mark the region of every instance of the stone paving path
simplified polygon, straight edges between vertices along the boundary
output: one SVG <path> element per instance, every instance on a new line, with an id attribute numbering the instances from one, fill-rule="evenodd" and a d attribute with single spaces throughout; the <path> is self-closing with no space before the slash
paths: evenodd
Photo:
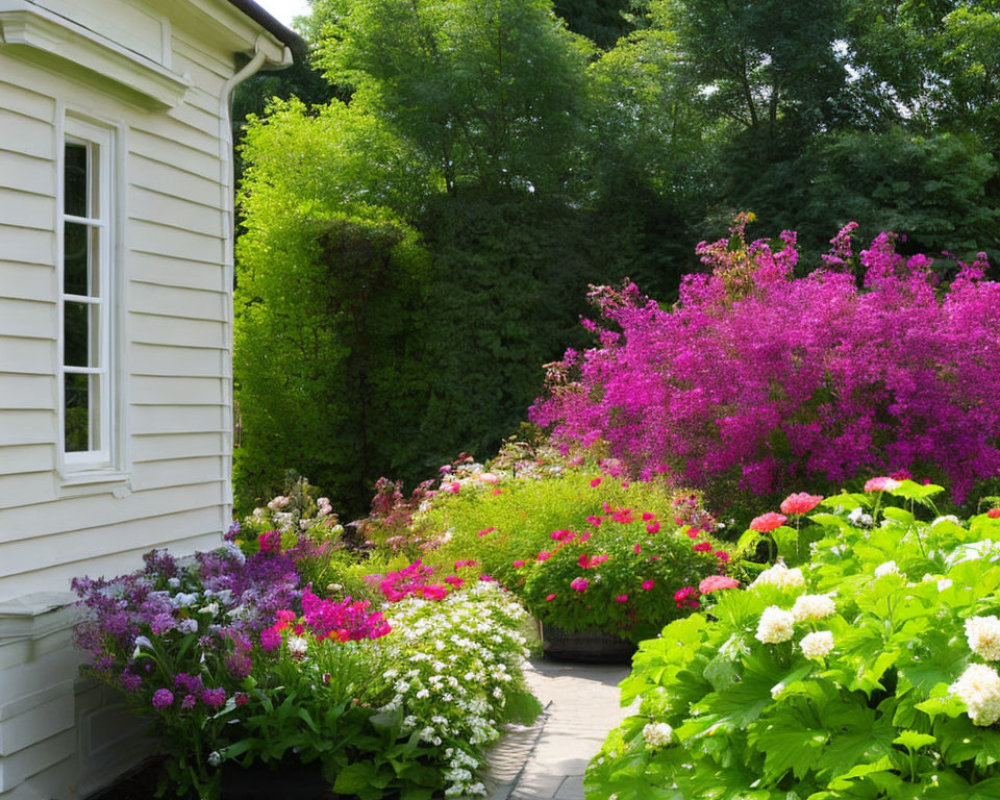
<path id="1" fill-rule="evenodd" d="M 493 791 L 487 800 L 584 800 L 583 778 L 588 762 L 599 750 L 608 732 L 634 710 L 620 708 L 618 683 L 628 674 L 628 667 L 560 662 L 535 657 L 525 672 L 527 681 L 545 709 L 544 715 L 531 727 L 514 727 L 490 754 L 487 786 Z"/>

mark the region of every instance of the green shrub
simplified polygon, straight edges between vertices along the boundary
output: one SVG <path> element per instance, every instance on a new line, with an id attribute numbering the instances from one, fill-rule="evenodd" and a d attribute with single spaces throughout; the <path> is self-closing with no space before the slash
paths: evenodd
<path id="1" fill-rule="evenodd" d="M 498 484 L 474 479 L 464 484 L 450 477 L 418 524 L 441 533 L 442 546 L 425 554 L 424 562 L 450 569 L 463 562 L 474 561 L 479 569 L 518 595 L 535 618 L 571 630 L 598 628 L 617 636 L 638 640 L 660 629 L 665 623 L 697 606 L 697 600 L 673 597 L 681 589 L 696 587 L 703 578 L 725 571 L 729 555 L 706 531 L 716 531 L 716 522 L 699 507 L 697 495 L 677 493 L 661 482 L 628 483 L 592 468 L 575 468 L 552 463 L 519 479 L 504 479 L 494 471 Z M 456 494 L 449 491 L 457 482 L 460 488 Z"/>
<path id="2" fill-rule="evenodd" d="M 748 589 L 720 592 L 706 612 L 671 623 L 658 638 L 642 643 L 631 675 L 622 685 L 624 703 L 641 698 L 640 712 L 611 733 L 585 778 L 589 798 L 632 800 L 652 798 L 750 798 L 754 800 L 996 797 L 1000 778 L 1000 736 L 994 724 L 1000 717 L 1000 675 L 984 662 L 1000 660 L 1000 565 L 1000 522 L 996 511 L 973 517 L 968 523 L 935 514 L 931 498 L 941 488 L 880 478 L 882 489 L 827 498 L 810 520 L 824 535 L 811 546 L 813 556 L 796 569 L 779 563 L 761 573 Z M 906 506 L 886 505 L 891 496 Z"/>

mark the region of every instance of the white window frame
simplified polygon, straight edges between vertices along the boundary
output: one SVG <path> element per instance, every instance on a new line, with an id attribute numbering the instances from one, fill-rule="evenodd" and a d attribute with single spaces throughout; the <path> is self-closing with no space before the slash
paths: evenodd
<path id="1" fill-rule="evenodd" d="M 120 479 L 121 455 L 119 420 L 121 411 L 116 400 L 120 393 L 117 377 L 118 348 L 114 347 L 118 326 L 114 306 L 118 293 L 117 271 L 115 265 L 117 227 L 116 222 L 116 129 L 65 113 L 59 147 L 57 212 L 58 226 L 57 266 L 58 296 L 58 400 L 59 434 L 58 447 L 60 471 L 66 482 L 103 482 Z M 88 295 L 69 294 L 65 290 L 65 227 L 67 223 L 81 224 L 97 232 L 97 247 L 89 253 L 96 262 L 91 268 L 97 279 L 97 293 Z M 66 451 L 66 376 L 74 374 L 95 375 L 100 383 L 97 400 L 88 392 L 90 402 L 88 426 L 92 447 L 81 451 Z M 87 145 L 88 161 L 88 194 L 96 198 L 97 214 L 88 209 L 89 216 L 66 215 L 65 152 L 67 143 Z M 88 341 L 88 366 L 71 366 L 66 364 L 65 306 L 69 302 L 91 306 L 96 310 L 90 321 L 97 326 L 97 342 Z M 93 239 L 88 235 L 88 247 L 93 248 Z"/>

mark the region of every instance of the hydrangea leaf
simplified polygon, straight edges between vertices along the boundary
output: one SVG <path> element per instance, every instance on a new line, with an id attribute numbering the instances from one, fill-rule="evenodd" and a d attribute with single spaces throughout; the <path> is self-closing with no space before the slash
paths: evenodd
<path id="1" fill-rule="evenodd" d="M 868 776 L 874 773 L 887 772 L 893 768 L 893 764 L 886 755 L 873 762 L 856 765 L 845 773 L 834 778 L 829 783 L 830 789 L 837 790 L 848 790 L 857 778 Z M 810 800 L 817 796 L 812 794 Z M 823 792 L 828 797 L 833 796 Z"/>
<path id="2" fill-rule="evenodd" d="M 991 778 L 971 785 L 960 774 L 947 770 L 939 770 L 926 788 L 925 795 L 926 800 L 954 800 L 959 797 L 963 800 L 1000 800 L 1000 778 Z"/>
<path id="3" fill-rule="evenodd" d="M 935 730 L 938 734 L 944 759 L 948 764 L 959 765 L 972 761 L 978 769 L 982 770 L 1000 762 L 1000 733 L 989 727 L 975 726 L 964 716 L 942 721 L 935 726 Z"/>
<path id="4" fill-rule="evenodd" d="M 901 508 L 889 506 L 883 509 L 882 513 L 885 518 L 901 524 L 905 526 L 913 525 L 915 521 L 915 516 L 910 512 Z"/>
<path id="5" fill-rule="evenodd" d="M 935 736 L 913 730 L 905 730 L 893 740 L 893 744 L 898 744 L 905 747 L 909 750 L 914 751 L 934 743 L 938 740 Z"/>
<path id="6" fill-rule="evenodd" d="M 888 490 L 888 493 L 896 497 L 900 497 L 907 500 L 911 500 L 924 505 L 930 506 L 929 500 L 944 491 L 944 487 L 933 484 L 919 484 L 912 480 L 907 479 L 900 482 L 898 487 Z"/>

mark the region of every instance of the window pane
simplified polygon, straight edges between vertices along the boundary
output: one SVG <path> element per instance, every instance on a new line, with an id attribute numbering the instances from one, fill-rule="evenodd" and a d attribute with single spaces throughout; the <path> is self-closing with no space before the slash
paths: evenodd
<path id="1" fill-rule="evenodd" d="M 91 410 L 91 406 L 95 398 L 92 397 L 91 385 L 95 376 L 79 374 L 68 374 L 64 376 L 65 406 L 65 452 L 78 452 L 91 450 Z"/>
<path id="2" fill-rule="evenodd" d="M 92 269 L 96 261 L 98 230 L 82 224 L 66 222 L 64 228 L 64 293 L 88 296 L 98 296 L 99 292 L 96 283 L 96 269 Z"/>
<path id="3" fill-rule="evenodd" d="M 88 196 L 90 189 L 88 177 L 87 146 L 82 144 L 66 143 L 64 161 L 64 213 L 71 215 L 85 217 L 89 216 L 88 209 Z"/>
<path id="4" fill-rule="evenodd" d="M 91 367 L 100 366 L 97 362 L 97 315 L 100 308 L 96 305 L 65 301 L 64 306 L 64 366 Z"/>

